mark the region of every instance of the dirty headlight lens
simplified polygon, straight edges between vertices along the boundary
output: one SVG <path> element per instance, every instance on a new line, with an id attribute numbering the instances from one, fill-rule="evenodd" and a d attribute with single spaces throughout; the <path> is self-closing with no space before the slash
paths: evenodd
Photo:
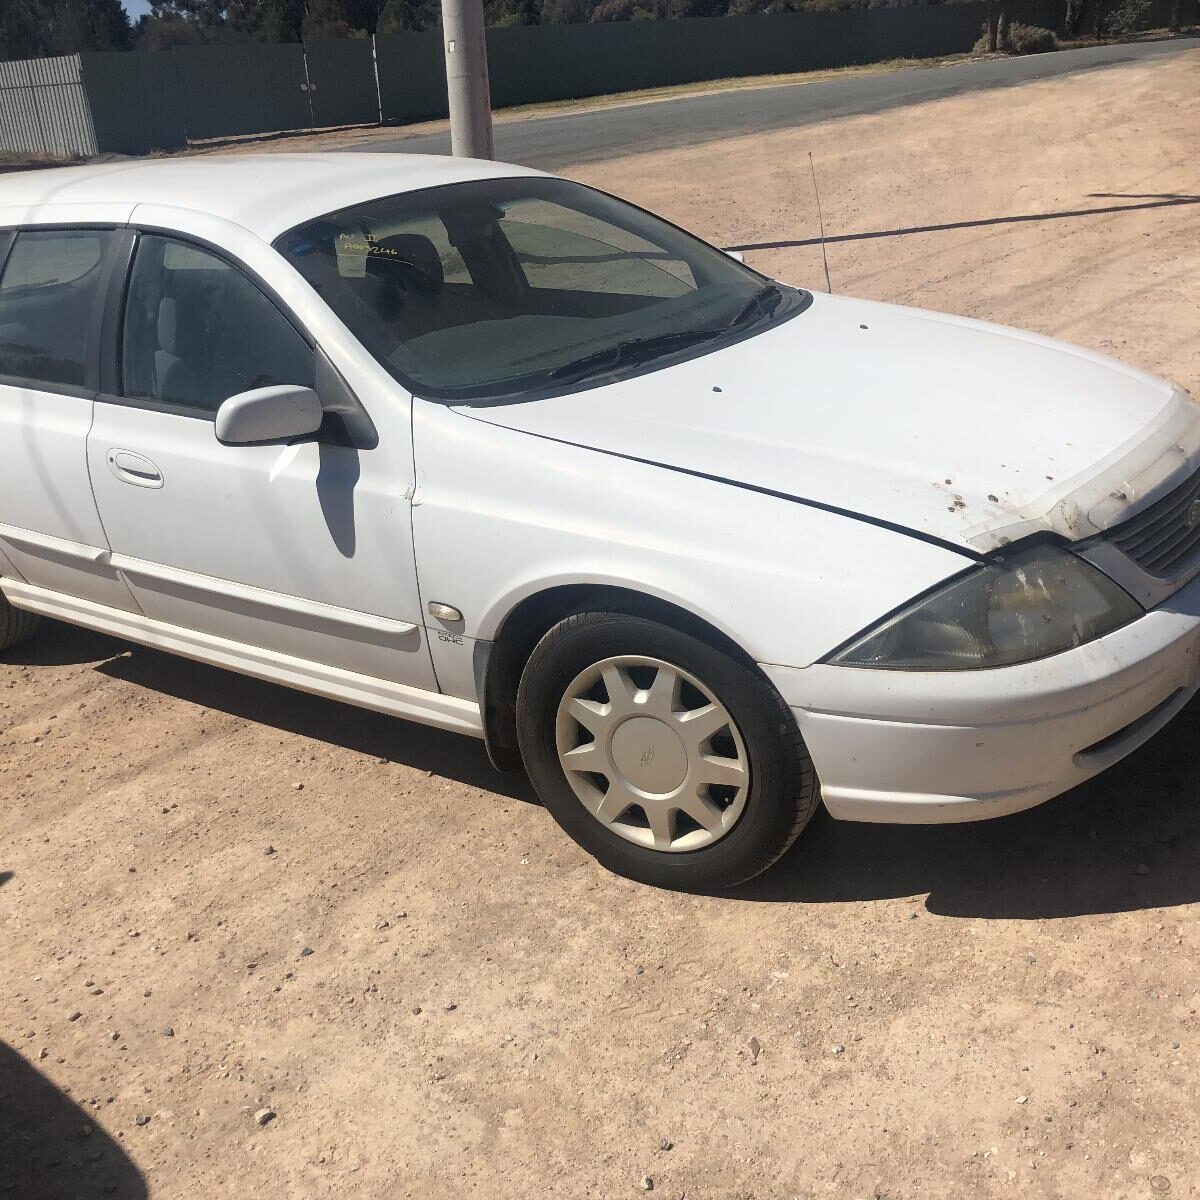
<path id="1" fill-rule="evenodd" d="M 952 670 L 998 667 L 1043 658 L 1092 641 L 1138 618 L 1145 611 L 1128 593 L 1086 561 L 1052 546 L 1043 546 L 1013 555 L 1001 563 L 984 565 L 960 577 L 877 626 L 827 659 L 833 664 L 883 669 Z"/>

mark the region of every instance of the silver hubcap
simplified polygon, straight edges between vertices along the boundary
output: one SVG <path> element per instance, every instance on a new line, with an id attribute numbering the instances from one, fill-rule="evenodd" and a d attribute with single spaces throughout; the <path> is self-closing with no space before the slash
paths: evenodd
<path id="1" fill-rule="evenodd" d="M 699 680 L 676 666 L 653 658 L 622 656 L 596 663 L 579 674 L 566 689 L 556 714 L 557 753 L 568 783 L 589 812 L 604 825 L 630 842 L 658 850 L 674 852 L 697 850 L 716 842 L 733 828 L 745 808 L 750 782 L 748 759 L 740 733 L 727 710 Z"/>

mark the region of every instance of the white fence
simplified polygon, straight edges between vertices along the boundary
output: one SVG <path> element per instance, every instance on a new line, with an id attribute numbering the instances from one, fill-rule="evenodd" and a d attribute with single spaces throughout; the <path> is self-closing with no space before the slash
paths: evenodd
<path id="1" fill-rule="evenodd" d="M 47 153 L 57 157 L 92 156 L 98 151 L 90 108 L 81 81 L 81 66 L 78 54 L 63 57 L 0 62 L 0 153 Z"/>

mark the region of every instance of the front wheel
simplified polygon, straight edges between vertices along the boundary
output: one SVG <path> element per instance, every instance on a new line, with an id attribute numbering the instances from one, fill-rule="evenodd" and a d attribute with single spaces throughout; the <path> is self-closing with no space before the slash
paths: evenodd
<path id="1" fill-rule="evenodd" d="M 0 594 L 0 653 L 23 642 L 33 636 L 40 623 L 40 615 L 16 608 Z"/>
<path id="2" fill-rule="evenodd" d="M 690 634 L 635 613 L 596 611 L 567 616 L 542 637 L 523 672 L 517 699 L 518 736 L 525 765 L 543 803 L 566 832 L 610 870 L 651 885 L 694 890 L 723 890 L 761 873 L 784 853 L 810 819 L 818 798 L 812 766 L 791 713 L 777 693 L 752 665 Z"/>

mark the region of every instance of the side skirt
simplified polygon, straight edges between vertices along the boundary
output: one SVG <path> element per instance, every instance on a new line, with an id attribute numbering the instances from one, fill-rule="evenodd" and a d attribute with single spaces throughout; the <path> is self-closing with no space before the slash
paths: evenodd
<path id="1" fill-rule="evenodd" d="M 478 703 L 359 674 L 158 621 L 12 579 L 0 579 L 0 589 L 13 606 L 302 691 L 471 736 L 484 736 Z"/>

